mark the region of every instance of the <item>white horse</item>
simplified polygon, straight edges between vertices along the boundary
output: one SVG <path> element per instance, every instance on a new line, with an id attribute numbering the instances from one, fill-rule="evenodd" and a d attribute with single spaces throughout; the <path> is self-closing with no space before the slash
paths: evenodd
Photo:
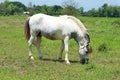
<path id="1" fill-rule="evenodd" d="M 42 53 L 40 49 L 41 37 L 43 36 L 49 39 L 54 40 L 61 40 L 62 42 L 61 49 L 59 55 L 59 60 L 62 60 L 62 53 L 65 47 L 65 60 L 67 64 L 71 64 L 70 63 L 68 59 L 68 43 L 69 39 L 74 38 L 77 43 L 78 43 L 79 47 L 79 52 L 81 60 L 80 60 L 82 64 L 87 63 L 88 63 L 89 58 L 88 57 L 88 53 L 91 53 L 92 51 L 92 49 L 90 45 L 90 38 L 88 33 L 85 27 L 81 22 L 81 21 L 76 18 L 72 16 L 63 15 L 63 16 L 56 17 L 43 14 L 36 14 L 31 17 L 30 16 L 26 22 L 25 29 L 25 34 L 29 44 L 29 55 L 30 59 L 34 59 L 34 57 L 32 55 L 32 44 L 34 44 L 38 47 L 37 48 L 39 55 L 39 57 L 42 58 Z M 36 39 L 35 41 L 35 37 L 37 37 Z"/>

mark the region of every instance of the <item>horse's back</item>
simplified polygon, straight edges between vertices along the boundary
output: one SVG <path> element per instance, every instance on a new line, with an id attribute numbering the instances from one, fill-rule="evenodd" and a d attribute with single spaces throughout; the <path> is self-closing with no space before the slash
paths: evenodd
<path id="1" fill-rule="evenodd" d="M 36 14 L 30 17 L 30 19 L 29 24 L 32 25 L 36 23 L 38 23 L 42 20 L 42 16 L 44 16 L 44 14 Z"/>
<path id="2" fill-rule="evenodd" d="M 65 27 L 69 28 L 70 26 L 69 27 L 70 22 L 68 20 L 66 16 L 58 16 L 60 17 L 52 16 L 43 14 L 39 13 L 41 14 L 36 14 L 30 17 L 30 21 L 29 24 L 33 27 L 40 28 L 38 29 L 42 28 L 40 29 L 52 28 L 54 30 L 55 29 L 59 29 L 57 28 L 61 29 L 59 28 L 65 28 Z"/>
<path id="3" fill-rule="evenodd" d="M 58 17 L 52 16 L 47 15 L 43 14 L 40 13 L 40 14 L 33 15 L 30 19 L 30 23 L 31 27 L 30 28 L 34 31 L 42 32 L 43 34 L 47 34 L 49 33 L 50 35 L 53 34 L 56 36 L 59 34 L 63 35 L 61 36 L 66 35 L 70 35 L 72 33 L 78 33 L 82 35 L 82 30 L 81 32 L 80 26 L 83 27 L 85 26 L 80 24 L 77 22 L 77 19 L 71 16 L 63 15 Z"/>

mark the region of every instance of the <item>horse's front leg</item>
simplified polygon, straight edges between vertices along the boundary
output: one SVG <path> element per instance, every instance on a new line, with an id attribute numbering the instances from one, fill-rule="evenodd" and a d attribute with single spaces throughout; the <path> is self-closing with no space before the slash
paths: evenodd
<path id="1" fill-rule="evenodd" d="M 64 48 L 64 41 L 62 40 L 60 51 L 59 56 L 59 60 L 62 61 L 62 55 Z"/>
<path id="2" fill-rule="evenodd" d="M 65 58 L 66 64 L 70 64 L 69 60 L 68 59 L 68 46 L 69 36 L 66 36 L 64 40 L 65 49 L 66 55 L 65 53 Z"/>

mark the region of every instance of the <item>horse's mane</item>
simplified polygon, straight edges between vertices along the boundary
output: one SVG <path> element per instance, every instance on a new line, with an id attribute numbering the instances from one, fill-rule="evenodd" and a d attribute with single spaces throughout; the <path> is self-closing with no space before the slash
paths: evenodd
<path id="1" fill-rule="evenodd" d="M 84 33 L 88 32 L 87 31 L 87 30 L 80 20 L 76 18 L 73 16 L 68 16 L 68 19 L 70 19 L 76 23 L 80 28 L 83 32 Z"/>
<path id="2" fill-rule="evenodd" d="M 81 21 L 73 16 L 68 16 L 68 19 L 70 19 L 76 23 L 80 28 L 81 30 L 84 34 L 86 39 L 87 39 L 88 43 L 90 42 L 89 32 L 88 34 L 87 30 Z"/>

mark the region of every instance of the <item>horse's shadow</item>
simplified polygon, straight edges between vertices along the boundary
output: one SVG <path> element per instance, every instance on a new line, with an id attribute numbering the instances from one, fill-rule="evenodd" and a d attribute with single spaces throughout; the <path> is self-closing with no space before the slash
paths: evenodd
<path id="1" fill-rule="evenodd" d="M 57 62 L 61 62 L 61 63 L 65 62 L 65 60 L 53 59 L 48 58 L 44 58 L 39 60 L 48 61 Z M 74 60 L 69 60 L 71 64 L 72 63 L 80 63 L 80 61 Z"/>

